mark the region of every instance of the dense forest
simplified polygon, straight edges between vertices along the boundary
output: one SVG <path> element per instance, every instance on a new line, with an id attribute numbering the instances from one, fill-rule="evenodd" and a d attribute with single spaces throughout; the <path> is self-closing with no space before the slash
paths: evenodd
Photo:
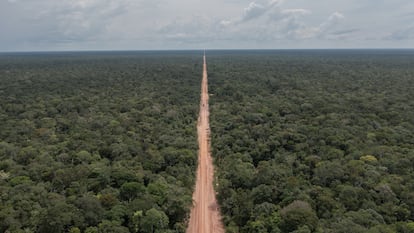
<path id="1" fill-rule="evenodd" d="M 409 50 L 327 50 L 287 51 L 209 51 L 207 55 L 209 75 L 212 147 L 217 173 L 217 191 L 224 222 L 229 233 L 323 233 L 373 233 L 414 233 L 414 52 Z M 127 52 L 0 54 L 0 232 L 19 233 L 28 232 L 51 233 L 110 233 L 185 232 L 189 212 L 197 162 L 196 122 L 198 111 L 202 65 L 201 52 Z"/>
<path id="2" fill-rule="evenodd" d="M 55 233 L 66 232 L 74 233 L 173 232 L 184 232 L 191 201 L 197 158 L 196 122 L 198 110 L 200 81 L 202 66 L 200 55 L 179 52 L 161 53 L 108 52 L 104 53 L 58 53 L 0 54 L 0 232 L 18 233 L 23 232 Z"/>
<path id="3" fill-rule="evenodd" d="M 369 233 L 414 232 L 414 52 L 398 50 L 311 51 L 278 51 L 210 52 L 208 56 L 211 109 L 212 145 L 218 172 L 218 196 L 227 232 L 254 233 L 322 232 L 331 233 Z"/>

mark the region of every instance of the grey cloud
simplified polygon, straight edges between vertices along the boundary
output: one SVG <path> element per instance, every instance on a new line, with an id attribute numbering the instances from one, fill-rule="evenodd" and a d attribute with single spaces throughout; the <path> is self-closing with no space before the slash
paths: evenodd
<path id="1" fill-rule="evenodd" d="M 292 30 L 288 33 L 292 38 L 297 39 L 323 38 L 331 38 L 331 30 L 335 28 L 335 26 L 339 24 L 342 19 L 344 19 L 344 15 L 338 12 L 334 12 L 328 17 L 329 18 L 317 26 L 308 26 L 303 23 L 300 27 L 295 27 L 297 28 L 292 27 Z"/>
<path id="2" fill-rule="evenodd" d="M 284 9 L 282 6 L 282 1 L 270 1 L 259 3 L 255 1 L 250 3 L 244 10 L 239 18 L 220 20 L 211 20 L 195 17 L 190 20 L 175 21 L 167 25 L 160 30 L 168 40 L 180 40 L 189 42 L 215 40 L 227 40 L 260 41 L 285 40 L 285 39 L 296 40 L 301 40 L 313 38 L 328 38 L 329 33 L 336 27 L 344 17 L 341 13 L 337 12 L 332 13 L 327 19 L 318 25 L 314 26 L 307 24 L 306 17 L 313 13 L 309 10 L 301 8 Z"/>
<path id="3" fill-rule="evenodd" d="M 414 2 L 407 0 L 381 1 L 335 0 L 317 0 L 313 1 L 301 0 L 211 0 L 202 2 L 191 0 L 0 0 L 0 50 L 51 49 L 89 48 L 91 44 L 100 49 L 129 48 L 136 49 L 141 48 L 148 49 L 149 44 L 154 48 L 192 48 L 200 45 L 229 46 L 273 47 L 281 44 L 306 46 L 342 45 L 361 46 L 370 46 L 372 41 L 376 42 L 375 47 L 381 44 L 400 46 L 413 44 L 414 36 L 414 27 L 412 23 Z M 369 38 L 370 43 L 364 42 L 365 38 Z"/>
<path id="4" fill-rule="evenodd" d="M 244 9 L 244 13 L 241 20 L 243 21 L 247 21 L 255 18 L 261 16 L 269 9 L 264 6 L 255 2 L 251 2 L 248 7 Z"/>
<path id="5" fill-rule="evenodd" d="M 298 8 L 300 9 L 285 9 L 281 11 L 282 14 L 287 15 L 294 16 L 310 14 L 311 12 L 310 10 L 304 9 Z"/>
<path id="6" fill-rule="evenodd" d="M 107 31 L 109 25 L 113 19 L 125 13 L 132 2 L 128 0 L 68 0 L 62 1 L 44 0 L 32 1 L 14 0 L 9 2 L 13 10 L 20 15 L 19 21 L 11 22 L 11 26 L 18 28 L 18 30 L 9 30 L 10 37 L 14 37 L 15 43 L 25 44 L 29 42 L 35 46 L 53 44 L 62 44 L 100 40 Z"/>
<path id="7" fill-rule="evenodd" d="M 256 40 L 262 37 L 261 39 L 275 39 L 279 40 L 286 39 L 305 39 L 323 37 L 331 31 L 344 18 L 343 14 L 336 12 L 332 13 L 325 21 L 316 26 L 309 25 L 307 22 L 306 17 L 312 14 L 310 10 L 303 8 L 292 8 L 284 9 L 281 1 L 268 1 L 265 6 L 256 2 L 251 2 L 244 11 L 240 20 L 235 19 L 225 20 L 221 21 L 221 25 L 225 28 L 232 28 L 232 31 L 238 36 L 243 35 L 243 38 L 250 38 Z M 254 23 L 250 22 L 252 19 L 256 19 Z"/>
<path id="8" fill-rule="evenodd" d="M 330 15 L 328 19 L 319 26 L 319 30 L 322 32 L 329 30 L 340 22 L 344 17 L 343 13 L 335 12 L 334 13 Z"/>
<path id="9" fill-rule="evenodd" d="M 272 20 L 273 20 L 277 30 L 274 31 L 274 34 L 278 36 L 275 37 L 280 40 L 286 38 L 292 39 L 296 39 L 303 36 L 299 35 L 305 32 L 307 27 L 304 20 L 305 15 L 312 13 L 306 9 L 302 9 L 296 8 L 298 9 L 282 9 L 277 11 L 273 13 Z"/>
<path id="10" fill-rule="evenodd" d="M 343 30 L 335 31 L 330 34 L 334 35 L 345 35 L 360 31 L 362 29 L 354 28 L 352 29 L 347 29 Z"/>
<path id="11" fill-rule="evenodd" d="M 49 17 L 55 17 L 57 20 L 56 24 L 57 30 L 63 38 L 74 39 L 82 39 L 100 36 L 100 33 L 107 31 L 107 26 L 113 18 L 121 15 L 127 11 L 129 5 L 129 1 L 105 0 L 93 0 L 85 1 L 79 0 L 77 1 L 72 1 L 59 7 L 59 8 L 47 13 Z"/>
<path id="12" fill-rule="evenodd" d="M 229 19 L 221 21 L 222 26 L 228 26 L 232 25 L 245 23 L 252 20 L 260 18 L 270 12 L 281 4 L 282 4 L 283 0 L 269 0 L 267 1 L 259 1 L 261 2 L 256 1 L 250 2 L 248 6 L 244 8 L 242 15 L 238 18 Z"/>
<path id="13" fill-rule="evenodd" d="M 414 26 L 413 26 L 397 30 L 386 36 L 384 39 L 389 40 L 405 40 L 414 39 Z"/>
<path id="14" fill-rule="evenodd" d="M 205 42 L 215 39 L 219 33 L 219 22 L 215 21 L 210 18 L 198 16 L 194 16 L 188 19 L 177 19 L 167 24 L 160 27 L 157 31 L 163 38 L 169 41 L 180 41 L 183 43 Z"/>

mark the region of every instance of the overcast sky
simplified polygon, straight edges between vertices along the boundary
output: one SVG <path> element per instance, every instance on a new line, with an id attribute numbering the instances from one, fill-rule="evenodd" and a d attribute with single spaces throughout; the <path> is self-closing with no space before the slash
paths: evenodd
<path id="1" fill-rule="evenodd" d="M 274 49 L 297 48 L 414 48 L 414 0 L 236 0 L 0 0 L 0 51 L 84 50 L 131 50 L 154 49 L 238 49 L 256 49 L 265 48 Z"/>

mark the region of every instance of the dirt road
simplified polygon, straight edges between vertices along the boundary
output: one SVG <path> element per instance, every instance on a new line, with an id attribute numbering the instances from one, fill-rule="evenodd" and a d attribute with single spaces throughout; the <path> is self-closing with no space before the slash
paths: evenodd
<path id="1" fill-rule="evenodd" d="M 213 186 L 214 176 L 214 169 L 210 151 L 210 138 L 209 115 L 209 100 L 208 89 L 207 70 L 206 57 L 204 53 L 203 60 L 203 73 L 201 89 L 201 94 L 200 109 L 197 128 L 199 148 L 197 177 L 195 190 L 193 194 L 193 206 L 191 213 L 188 227 L 186 233 L 224 233 L 224 229 L 221 221 L 221 217 L 215 195 L 215 191 Z"/>

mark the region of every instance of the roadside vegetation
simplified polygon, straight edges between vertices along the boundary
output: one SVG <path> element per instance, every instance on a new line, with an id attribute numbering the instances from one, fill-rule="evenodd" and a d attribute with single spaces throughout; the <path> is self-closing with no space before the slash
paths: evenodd
<path id="1" fill-rule="evenodd" d="M 414 54 L 410 51 L 297 51 L 257 52 L 209 53 L 209 81 L 213 154 L 218 172 L 218 198 L 228 232 L 255 233 L 321 232 L 344 233 L 369 233 L 414 232 Z"/>
<path id="2" fill-rule="evenodd" d="M 158 54 L 154 53 L 132 53 L 100 53 L 4 54 L 0 56 L 0 232 L 78 233 L 145 232 L 184 232 L 191 202 L 197 159 L 196 121 L 198 112 L 200 79 L 202 68 L 201 56 L 179 53 Z"/>

